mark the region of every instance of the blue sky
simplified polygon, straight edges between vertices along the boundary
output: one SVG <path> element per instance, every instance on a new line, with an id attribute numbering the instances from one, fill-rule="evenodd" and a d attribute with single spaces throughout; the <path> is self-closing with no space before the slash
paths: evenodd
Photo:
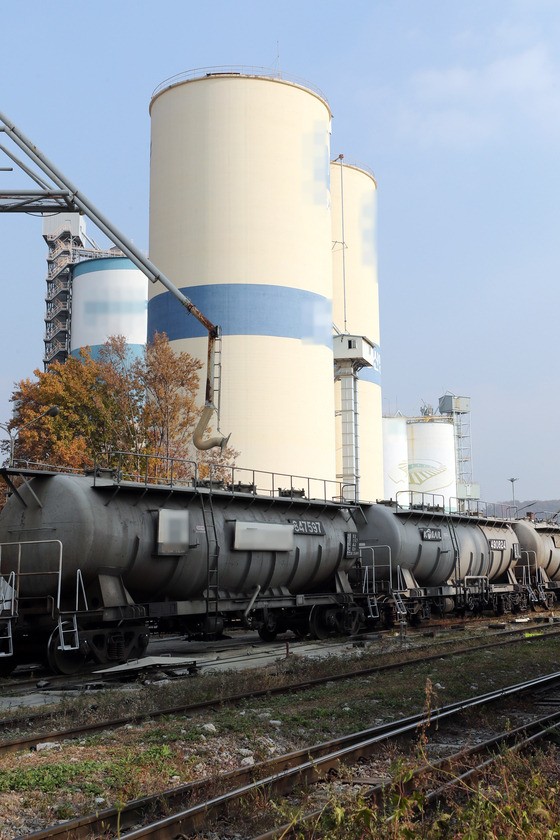
<path id="1" fill-rule="evenodd" d="M 556 365 L 558 305 L 560 168 L 557 161 L 560 136 L 560 6 L 556 0 L 381 0 L 311 3 L 214 2 L 117 0 L 80 4 L 66 0 L 0 0 L 3 46 L 0 56 L 0 107 L 110 219 L 142 248 L 148 250 L 149 102 L 153 89 L 168 76 L 199 67 L 237 65 L 273 67 L 308 80 L 325 92 L 333 112 L 332 157 L 341 154 L 374 168 L 379 186 L 379 257 L 384 409 L 415 415 L 423 402 L 434 404 L 446 390 L 473 398 L 471 421 L 474 474 L 487 500 L 511 498 L 510 476 L 517 477 L 516 496 L 523 499 L 560 497 L 557 419 L 560 403 Z M 45 252 L 40 220 L 25 216 L 0 216 L 0 283 L 3 319 L 0 334 L 0 422 L 9 420 L 12 384 L 40 367 L 43 353 Z M 0 172 L 0 186 L 15 185 Z"/>

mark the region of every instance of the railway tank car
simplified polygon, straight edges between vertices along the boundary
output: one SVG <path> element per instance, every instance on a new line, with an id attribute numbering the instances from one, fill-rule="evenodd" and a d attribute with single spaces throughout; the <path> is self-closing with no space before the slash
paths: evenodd
<path id="1" fill-rule="evenodd" d="M 169 630 L 193 638 L 214 638 L 233 627 L 252 628 L 266 641 L 287 630 L 321 639 L 331 632 L 350 635 L 398 621 L 416 623 L 435 614 L 500 613 L 552 606 L 560 583 L 560 529 L 556 524 L 498 518 L 481 512 L 448 512 L 430 496 L 421 502 L 346 503 L 333 488 L 295 490 L 292 477 L 286 490 L 247 484 L 164 477 L 123 474 L 123 470 L 94 470 L 90 475 L 8 468 L 0 472 L 12 491 L 0 516 L 0 673 L 7 673 L 19 662 L 45 660 L 54 672 L 74 673 L 89 663 L 114 664 L 144 655 L 152 630 Z"/>
<path id="2" fill-rule="evenodd" d="M 427 619 L 432 611 L 464 613 L 491 610 L 498 614 L 508 611 L 526 609 L 528 605 L 528 590 L 518 581 L 516 570 L 521 558 L 520 544 L 510 520 L 476 514 L 450 512 L 433 502 L 424 504 L 390 502 L 369 506 L 365 513 L 365 523 L 360 530 L 362 564 L 370 573 L 369 588 L 376 591 L 376 601 L 386 614 L 406 615 L 414 620 Z"/>
<path id="3" fill-rule="evenodd" d="M 5 652 L 19 651 L 4 668 L 23 656 L 37 656 L 37 638 L 50 637 L 44 652 L 52 669 L 63 672 L 78 670 L 88 658 L 100 663 L 119 662 L 143 653 L 147 644 L 149 625 L 178 630 L 189 635 L 217 635 L 233 621 L 257 628 L 263 638 L 272 639 L 278 631 L 287 629 L 319 636 L 331 628 L 349 632 L 358 627 L 362 612 L 354 601 L 347 574 L 358 556 L 357 529 L 348 506 L 330 501 L 298 498 L 291 491 L 275 496 L 168 484 L 125 481 L 109 472 L 89 476 L 18 471 L 24 483 L 13 492 L 0 516 L 0 572 L 17 596 L 17 606 L 4 598 L 0 627 Z"/>

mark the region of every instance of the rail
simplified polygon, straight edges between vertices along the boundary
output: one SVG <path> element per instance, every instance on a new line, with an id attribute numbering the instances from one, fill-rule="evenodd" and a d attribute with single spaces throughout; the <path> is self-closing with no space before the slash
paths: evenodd
<path id="1" fill-rule="evenodd" d="M 300 77 L 272 68 L 247 65 L 227 65 L 196 68 L 175 75 L 166 79 L 155 88 L 152 94 L 152 100 L 165 90 L 181 83 L 214 76 L 234 76 L 254 78 L 264 78 L 281 81 L 310 91 L 317 95 L 328 105 L 327 97 L 319 87 Z"/>

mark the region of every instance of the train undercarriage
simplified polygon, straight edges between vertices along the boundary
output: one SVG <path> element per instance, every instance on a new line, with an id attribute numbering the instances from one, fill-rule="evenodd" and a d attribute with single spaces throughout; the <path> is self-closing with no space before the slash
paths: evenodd
<path id="1" fill-rule="evenodd" d="M 37 661 L 59 674 L 75 674 L 88 667 L 116 665 L 145 655 L 151 632 L 180 633 L 187 639 L 215 639 L 234 629 L 256 630 L 263 641 L 271 641 L 290 630 L 299 638 L 325 639 L 330 636 L 355 636 L 363 632 L 389 628 L 399 623 L 417 626 L 436 616 L 463 617 L 487 614 L 497 616 L 552 609 L 557 601 L 558 582 L 548 580 L 540 569 L 535 579 L 494 583 L 482 578 L 457 584 L 451 582 L 443 586 L 422 587 L 408 574 L 408 586 L 393 588 L 388 581 L 377 581 L 375 590 L 337 593 L 298 595 L 268 593 L 261 599 L 236 598 L 224 593 L 216 603 L 203 598 L 186 602 L 168 601 L 95 610 L 56 611 L 48 598 L 42 606 L 39 599 L 21 599 L 12 613 L 7 607 L 13 602 L 0 599 L 0 667 L 0 676 L 8 674 L 20 663 Z M 401 584 L 405 578 L 397 574 Z"/>

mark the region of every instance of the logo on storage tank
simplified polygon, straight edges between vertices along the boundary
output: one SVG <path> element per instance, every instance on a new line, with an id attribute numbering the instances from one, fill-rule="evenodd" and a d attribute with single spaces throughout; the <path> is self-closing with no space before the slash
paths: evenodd
<path id="1" fill-rule="evenodd" d="M 440 528 L 426 528 L 419 530 L 423 541 L 442 541 L 442 532 Z"/>

